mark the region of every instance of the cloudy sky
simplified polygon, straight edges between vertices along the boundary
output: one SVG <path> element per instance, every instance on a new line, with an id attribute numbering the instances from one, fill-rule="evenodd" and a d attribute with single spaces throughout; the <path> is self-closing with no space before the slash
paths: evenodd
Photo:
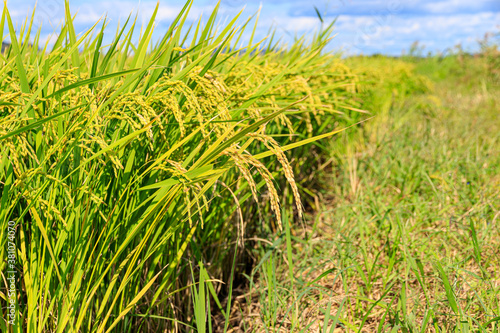
<path id="1" fill-rule="evenodd" d="M 293 36 L 312 32 L 319 28 L 319 21 L 314 7 L 318 8 L 326 22 L 330 22 L 336 18 L 336 36 L 330 47 L 348 54 L 362 54 L 381 53 L 399 55 L 415 41 L 424 46 L 426 51 L 439 52 L 460 44 L 467 50 L 474 51 L 478 46 L 477 40 L 483 37 L 486 32 L 500 32 L 500 0 L 335 0 L 265 0 L 259 1 L 236 0 L 221 0 L 221 18 L 230 17 L 245 7 L 243 17 L 247 17 L 262 7 L 259 22 L 258 37 L 263 38 L 272 24 L 285 41 L 292 40 Z M 139 20 L 147 20 L 156 5 L 156 0 L 70 0 L 71 11 L 77 13 L 75 25 L 77 30 L 83 31 L 105 15 L 110 19 L 110 27 L 125 19 L 130 13 L 139 11 Z M 38 0 L 35 24 L 42 22 L 42 37 L 47 39 L 64 17 L 64 0 Z M 156 29 L 158 35 L 165 31 L 184 3 L 183 0 L 173 1 L 161 0 Z M 36 0 L 8 0 L 8 7 L 14 21 L 21 23 L 35 5 Z M 207 17 L 217 0 L 195 0 L 189 19 L 196 20 L 202 12 Z"/>

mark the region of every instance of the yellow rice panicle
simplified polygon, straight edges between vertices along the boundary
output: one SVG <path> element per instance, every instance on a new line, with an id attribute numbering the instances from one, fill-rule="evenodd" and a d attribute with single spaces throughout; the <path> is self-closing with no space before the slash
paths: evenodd
<path id="1" fill-rule="evenodd" d="M 282 165 L 286 179 L 290 186 L 291 186 L 297 209 L 298 214 L 301 219 L 303 212 L 303 207 L 297 185 L 294 176 L 292 168 L 285 154 L 281 149 L 278 143 L 271 137 L 265 134 L 249 133 L 248 136 L 256 139 L 263 143 L 277 158 L 280 164 Z"/>
<path id="2" fill-rule="evenodd" d="M 269 171 L 259 160 L 255 159 L 252 155 L 248 154 L 242 154 L 246 162 L 251 165 L 255 167 L 264 180 L 269 193 L 270 203 L 272 211 L 276 214 L 276 220 L 281 231 L 282 229 L 281 214 L 279 201 L 279 197 L 273 182 L 273 178 L 271 173 Z"/>

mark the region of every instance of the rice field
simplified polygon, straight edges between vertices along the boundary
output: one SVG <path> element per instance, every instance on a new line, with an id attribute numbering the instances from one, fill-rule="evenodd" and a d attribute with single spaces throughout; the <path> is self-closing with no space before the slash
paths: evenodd
<path id="1" fill-rule="evenodd" d="M 156 9 L 149 22 L 140 28 L 133 15 L 117 29 L 111 44 L 103 42 L 108 23 L 103 19 L 79 35 L 74 29 L 74 14 L 66 0 L 64 21 L 53 44 L 40 44 L 40 31 L 33 31 L 33 19 L 16 29 L 6 5 L 0 19 L 0 35 L 11 44 L 0 54 L 0 192 L 0 260 L 0 328 L 2 332 L 114 332 L 357 331 L 498 331 L 498 227 L 499 198 L 498 85 L 496 74 L 497 48 L 491 47 L 483 58 L 457 58 L 432 59 L 348 58 L 326 51 L 334 26 L 325 24 L 314 36 L 303 36 L 286 46 L 273 32 L 263 41 L 254 38 L 259 15 L 244 19 L 241 12 L 221 26 L 217 10 L 188 26 L 186 22 L 193 1 L 188 1 L 161 39 L 154 40 Z M 324 282 L 341 271 L 341 279 Z M 453 87 L 451 79 L 464 81 Z M 475 280 L 467 284 L 464 274 Z"/>

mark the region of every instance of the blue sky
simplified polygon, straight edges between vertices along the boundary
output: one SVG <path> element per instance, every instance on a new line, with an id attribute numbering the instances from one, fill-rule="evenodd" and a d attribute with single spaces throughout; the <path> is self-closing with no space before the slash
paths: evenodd
<path id="1" fill-rule="evenodd" d="M 341 50 L 348 54 L 364 54 L 379 53 L 399 55 L 416 40 L 425 47 L 425 51 L 439 52 L 451 48 L 460 43 L 467 50 L 473 51 L 477 49 L 477 40 L 483 37 L 486 32 L 500 32 L 500 0 L 383 0 L 262 0 L 261 2 L 241 0 L 221 0 L 221 18 L 230 17 L 245 7 L 244 17 L 251 15 L 261 6 L 260 24 L 257 33 L 259 38 L 263 38 L 272 24 L 286 40 L 291 40 L 295 34 L 308 34 L 320 26 L 314 7 L 318 8 L 327 23 L 337 18 L 336 29 L 337 34 L 330 47 L 335 50 Z M 156 0 L 70 0 L 71 11 L 78 12 L 76 20 L 76 29 L 83 32 L 105 14 L 111 19 L 110 28 L 126 18 L 129 13 L 139 11 L 139 19 L 147 20 L 156 5 Z M 42 21 L 42 38 L 47 39 L 64 17 L 64 0 L 38 0 L 35 20 L 36 24 Z M 158 33 L 165 31 L 185 1 L 173 1 L 161 0 L 156 29 Z M 10 0 L 7 5 L 15 22 L 22 22 L 34 6 L 35 0 Z M 189 19 L 194 20 L 203 12 L 206 16 L 216 4 L 217 0 L 195 0 Z"/>

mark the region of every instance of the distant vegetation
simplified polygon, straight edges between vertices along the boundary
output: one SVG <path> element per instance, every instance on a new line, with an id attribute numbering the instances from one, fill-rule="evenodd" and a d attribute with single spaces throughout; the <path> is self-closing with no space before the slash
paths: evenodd
<path id="1" fill-rule="evenodd" d="M 10 45 L 9 43 L 3 42 L 2 41 L 1 51 L 2 53 L 6 51 Z"/>

